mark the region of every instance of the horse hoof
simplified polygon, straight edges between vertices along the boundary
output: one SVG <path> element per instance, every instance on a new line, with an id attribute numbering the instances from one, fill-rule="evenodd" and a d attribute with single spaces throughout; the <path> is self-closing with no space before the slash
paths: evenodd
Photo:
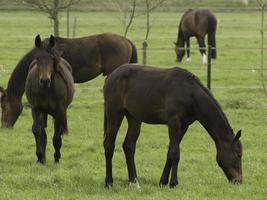
<path id="1" fill-rule="evenodd" d="M 59 164 L 59 160 L 55 160 L 54 162 L 55 164 Z"/>
<path id="2" fill-rule="evenodd" d="M 169 183 L 164 183 L 160 182 L 159 185 L 160 188 L 163 188 L 167 186 L 168 184 Z"/>
<path id="3" fill-rule="evenodd" d="M 174 188 L 178 186 L 178 182 L 173 182 L 175 183 L 170 183 L 169 186 L 170 188 Z"/>
<path id="4" fill-rule="evenodd" d="M 113 183 L 107 183 L 106 181 L 105 186 L 106 187 L 104 188 L 109 189 L 113 187 Z"/>
<path id="5" fill-rule="evenodd" d="M 207 57 L 204 53 L 202 59 L 202 64 L 205 65 L 207 64 Z"/>
<path id="6" fill-rule="evenodd" d="M 191 58 L 190 57 L 186 59 L 187 62 L 191 62 Z"/>
<path id="7" fill-rule="evenodd" d="M 130 188 L 134 188 L 141 189 L 140 185 L 136 177 L 135 180 L 133 182 L 129 182 L 128 188 L 129 187 Z"/>
<path id="8" fill-rule="evenodd" d="M 162 189 L 163 188 L 167 186 L 168 184 L 168 180 L 160 180 L 159 185 Z"/>
<path id="9" fill-rule="evenodd" d="M 38 158 L 37 163 L 44 165 L 45 164 L 45 160 L 41 159 L 40 161 Z"/>

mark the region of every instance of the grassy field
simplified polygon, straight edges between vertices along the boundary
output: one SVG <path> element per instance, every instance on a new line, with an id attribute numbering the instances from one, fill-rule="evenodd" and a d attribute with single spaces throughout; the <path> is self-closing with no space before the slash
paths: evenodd
<path id="1" fill-rule="evenodd" d="M 159 188 L 158 183 L 165 160 L 168 142 L 167 127 L 160 126 L 143 125 L 137 145 L 136 158 L 137 171 L 139 176 L 141 189 L 127 187 L 127 171 L 123 152 L 121 147 L 126 131 L 126 122 L 122 126 L 118 135 L 113 162 L 114 170 L 114 187 L 109 190 L 104 189 L 105 164 L 103 146 L 103 100 L 102 89 L 104 77 L 100 76 L 92 81 L 82 84 L 76 85 L 76 91 L 75 98 L 68 112 L 70 134 L 63 138 L 62 157 L 59 165 L 53 164 L 52 123 L 50 118 L 48 128 L 47 162 L 45 166 L 36 164 L 35 144 L 31 129 L 32 122 L 30 109 L 25 107 L 13 130 L 0 129 L 0 199 L 25 200 L 36 199 L 73 199 L 77 200 L 92 199 L 184 199 L 266 199 L 267 191 L 267 148 L 267 127 L 266 123 L 267 109 L 267 99 L 262 91 L 259 73 L 259 50 L 253 49 L 259 47 L 260 42 L 260 13 L 249 13 L 217 13 L 220 23 L 217 36 L 218 46 L 218 59 L 213 62 L 212 75 L 212 92 L 221 105 L 235 131 L 242 129 L 243 133 L 241 140 L 243 144 L 243 169 L 244 183 L 240 185 L 232 185 L 228 183 L 222 171 L 217 165 L 215 159 L 215 145 L 204 129 L 197 122 L 190 127 L 181 145 L 181 158 L 179 166 L 179 185 L 176 189 Z M 10 73 L 18 61 L 33 45 L 35 35 L 39 33 L 43 36 L 49 36 L 52 31 L 52 24 L 46 16 L 35 12 L 7 12 L 1 11 L 0 20 L 0 85 L 6 86 Z M 181 13 L 166 13 L 162 12 L 152 14 L 152 26 L 149 38 L 148 64 L 158 66 L 176 66 L 173 46 L 177 33 L 177 26 Z M 71 17 L 77 16 L 78 20 L 77 36 L 82 36 L 105 32 L 123 33 L 118 13 L 99 12 L 93 13 L 79 12 L 71 13 Z M 145 18 L 140 17 L 136 19 L 128 36 L 137 46 L 139 50 L 139 59 L 141 62 L 141 44 L 145 34 Z M 197 49 L 192 51 L 192 63 L 184 63 L 177 65 L 193 71 L 204 83 L 206 80 L 206 67 L 201 64 L 201 58 Z M 65 18 L 62 14 L 61 25 L 61 35 L 65 36 Z M 194 39 L 191 46 L 197 47 Z"/>

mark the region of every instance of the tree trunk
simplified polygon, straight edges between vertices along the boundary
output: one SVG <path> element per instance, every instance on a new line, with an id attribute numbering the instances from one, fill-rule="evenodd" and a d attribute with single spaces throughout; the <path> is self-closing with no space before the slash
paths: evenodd
<path id="1" fill-rule="evenodd" d="M 58 37 L 59 35 L 59 21 L 58 16 L 57 14 L 53 20 L 54 26 L 54 36 Z"/>
<path id="2" fill-rule="evenodd" d="M 54 34 L 55 36 L 59 36 L 59 23 L 58 14 L 59 0 L 54 0 L 54 12 L 53 16 L 54 28 Z"/>

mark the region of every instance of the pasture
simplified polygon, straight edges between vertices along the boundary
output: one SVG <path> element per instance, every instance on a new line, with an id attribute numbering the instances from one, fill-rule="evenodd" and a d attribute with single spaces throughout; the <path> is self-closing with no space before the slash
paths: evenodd
<path id="1" fill-rule="evenodd" d="M 242 13 L 216 13 L 221 22 L 217 34 L 218 59 L 213 61 L 212 72 L 212 92 L 223 108 L 234 131 L 242 129 L 241 139 L 243 146 L 243 185 L 232 185 L 228 183 L 226 178 L 216 162 L 215 157 L 216 153 L 215 146 L 205 129 L 196 122 L 190 127 L 181 144 L 181 159 L 179 165 L 178 175 L 180 184 L 176 189 L 159 188 L 158 184 L 165 161 L 168 144 L 167 127 L 143 124 L 137 145 L 136 156 L 136 166 L 139 177 L 141 189 L 127 187 L 127 169 L 121 145 L 124 139 L 126 128 L 126 122 L 121 128 L 116 141 L 116 148 L 113 159 L 113 165 L 114 187 L 109 190 L 104 189 L 105 165 L 103 144 L 103 99 L 102 88 L 105 78 L 101 76 L 89 82 L 77 85 L 74 100 L 68 111 L 69 135 L 64 136 L 61 151 L 62 157 L 58 166 L 53 163 L 52 126 L 51 117 L 49 117 L 48 130 L 47 161 L 45 166 L 36 163 L 35 148 L 35 142 L 31 130 L 32 120 L 30 110 L 24 96 L 24 109 L 13 130 L 0 129 L 0 199 L 10 199 L 14 200 L 33 199 L 143 199 L 265 199 L 267 194 L 267 148 L 267 127 L 266 123 L 267 109 L 267 100 L 261 88 L 259 69 L 259 50 L 253 48 L 260 47 L 260 13 L 254 12 Z M 10 73 L 20 58 L 34 45 L 34 38 L 38 33 L 43 37 L 48 36 L 53 32 L 51 23 L 45 15 L 37 12 L 17 11 L 1 11 L 0 20 L 0 85 L 6 86 Z M 176 39 L 179 20 L 182 13 L 157 12 L 152 14 L 152 25 L 148 43 L 148 64 L 167 67 L 178 66 L 188 69 L 194 73 L 205 83 L 206 79 L 206 67 L 201 64 L 201 57 L 197 49 L 191 51 L 191 63 L 176 63 L 173 43 Z M 77 37 L 105 32 L 122 33 L 121 23 L 116 13 L 100 12 L 72 12 L 71 16 L 77 16 L 78 22 Z M 136 45 L 139 51 L 139 63 L 142 59 L 141 46 L 145 33 L 145 17 L 138 17 L 128 35 Z M 65 36 L 65 18 L 62 12 L 61 27 L 61 36 Z M 197 48 L 196 41 L 192 40 L 191 46 Z M 265 55 L 265 64 L 267 60 Z"/>

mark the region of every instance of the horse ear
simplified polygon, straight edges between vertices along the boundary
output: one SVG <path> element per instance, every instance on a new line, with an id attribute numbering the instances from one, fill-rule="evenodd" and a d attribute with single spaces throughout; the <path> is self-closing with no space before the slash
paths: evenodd
<path id="1" fill-rule="evenodd" d="M 1 92 L 4 96 L 6 94 L 6 90 L 2 87 L 0 85 L 0 94 Z"/>
<path id="2" fill-rule="evenodd" d="M 35 38 L 35 46 L 39 48 L 40 46 L 41 48 L 41 39 L 39 33 Z"/>
<path id="3" fill-rule="evenodd" d="M 233 140 L 233 143 L 236 143 L 238 141 L 241 136 L 241 130 L 239 130 Z"/>
<path id="4" fill-rule="evenodd" d="M 50 47 L 54 47 L 55 43 L 55 38 L 52 34 L 49 39 L 49 43 Z"/>

